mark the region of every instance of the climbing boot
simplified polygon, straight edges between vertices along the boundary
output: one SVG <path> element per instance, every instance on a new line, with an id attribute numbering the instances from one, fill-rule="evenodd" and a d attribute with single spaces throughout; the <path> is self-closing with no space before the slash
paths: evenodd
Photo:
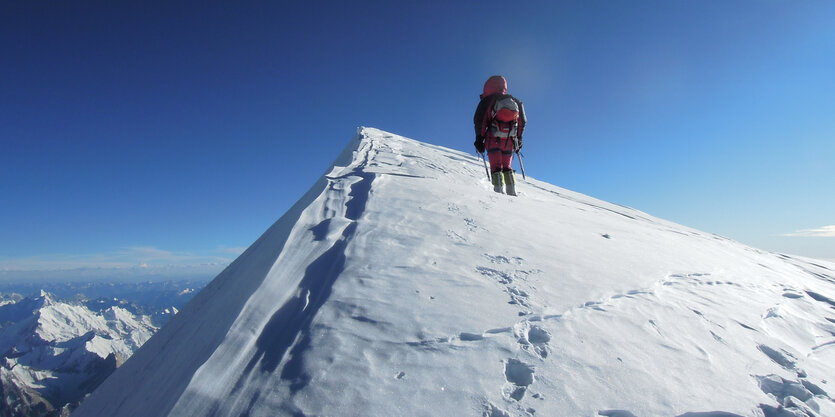
<path id="1" fill-rule="evenodd" d="M 506 185 L 506 195 L 516 196 L 515 185 L 515 179 L 514 174 L 512 170 L 508 171 L 504 171 L 502 172 L 505 185 Z"/>
<path id="2" fill-rule="evenodd" d="M 492 178 L 492 182 L 494 189 L 494 191 L 498 193 L 503 193 L 502 172 L 498 172 L 493 172 L 491 178 Z"/>

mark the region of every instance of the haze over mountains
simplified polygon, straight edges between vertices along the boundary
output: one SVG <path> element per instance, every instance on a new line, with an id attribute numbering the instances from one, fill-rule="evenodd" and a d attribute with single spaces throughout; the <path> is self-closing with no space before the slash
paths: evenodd
<path id="1" fill-rule="evenodd" d="M 767 252 L 532 179 L 518 181 L 519 198 L 493 193 L 480 160 L 466 153 L 426 144 L 371 128 L 362 128 L 331 167 L 309 192 L 83 402 L 73 416 L 494 416 L 835 416 L 835 404 L 830 397 L 835 376 L 835 264 Z"/>

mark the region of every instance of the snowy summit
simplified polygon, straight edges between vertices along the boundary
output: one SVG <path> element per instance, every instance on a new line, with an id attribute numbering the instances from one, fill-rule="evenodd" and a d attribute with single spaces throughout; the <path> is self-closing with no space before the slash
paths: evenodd
<path id="1" fill-rule="evenodd" d="M 364 127 L 330 169 L 309 192 L 125 363 L 75 411 L 74 416 L 633 416 L 835 416 L 835 268 L 834 264 L 769 253 L 532 179 L 518 179 L 518 198 L 494 193 L 480 159 L 463 153 Z"/>

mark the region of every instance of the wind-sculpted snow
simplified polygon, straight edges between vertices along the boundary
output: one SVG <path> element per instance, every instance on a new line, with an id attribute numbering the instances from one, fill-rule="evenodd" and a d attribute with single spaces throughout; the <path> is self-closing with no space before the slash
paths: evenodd
<path id="1" fill-rule="evenodd" d="M 261 372 L 273 373 L 289 351 L 289 359 L 282 370 L 280 379 L 290 382 L 292 392 L 300 390 L 309 382 L 309 376 L 305 374 L 302 366 L 304 355 L 310 344 L 310 328 L 313 319 L 330 296 L 332 287 L 344 267 L 346 259 L 345 252 L 346 247 L 356 231 L 356 222 L 362 214 L 367 201 L 374 175 L 361 172 L 364 164 L 340 179 L 329 178 L 328 198 L 331 199 L 327 205 L 337 209 L 327 214 L 336 217 L 340 203 L 345 207 L 341 217 L 352 222 L 347 224 L 331 246 L 307 267 L 294 296 L 283 304 L 273 315 L 256 341 L 257 351 L 242 374 L 248 375 L 256 365 L 261 366 Z M 321 228 L 325 227 L 329 231 L 333 217 L 329 217 L 310 230 L 317 229 L 315 241 L 323 241 Z M 342 203 L 343 189 L 347 179 L 349 191 L 347 200 Z M 232 393 L 236 393 L 243 387 L 239 384 Z M 341 201 L 333 204 L 333 199 Z"/>
<path id="2" fill-rule="evenodd" d="M 835 265 L 766 252 L 528 178 L 518 182 L 518 198 L 493 193 L 480 160 L 464 153 L 430 145 L 364 127 L 336 162 L 303 199 L 206 288 L 81 406 L 76 416 L 635 416 L 726 417 L 835 415 L 831 394 L 835 370 Z"/>

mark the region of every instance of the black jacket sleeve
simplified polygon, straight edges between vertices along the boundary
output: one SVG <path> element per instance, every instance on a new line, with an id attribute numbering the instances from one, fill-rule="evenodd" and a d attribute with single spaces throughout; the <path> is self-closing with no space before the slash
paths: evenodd
<path id="1" fill-rule="evenodd" d="M 481 99 L 475 113 L 474 118 L 474 125 L 476 140 L 483 140 L 482 132 L 481 131 L 484 121 L 485 114 L 487 110 L 490 100 L 489 96 Z"/>

